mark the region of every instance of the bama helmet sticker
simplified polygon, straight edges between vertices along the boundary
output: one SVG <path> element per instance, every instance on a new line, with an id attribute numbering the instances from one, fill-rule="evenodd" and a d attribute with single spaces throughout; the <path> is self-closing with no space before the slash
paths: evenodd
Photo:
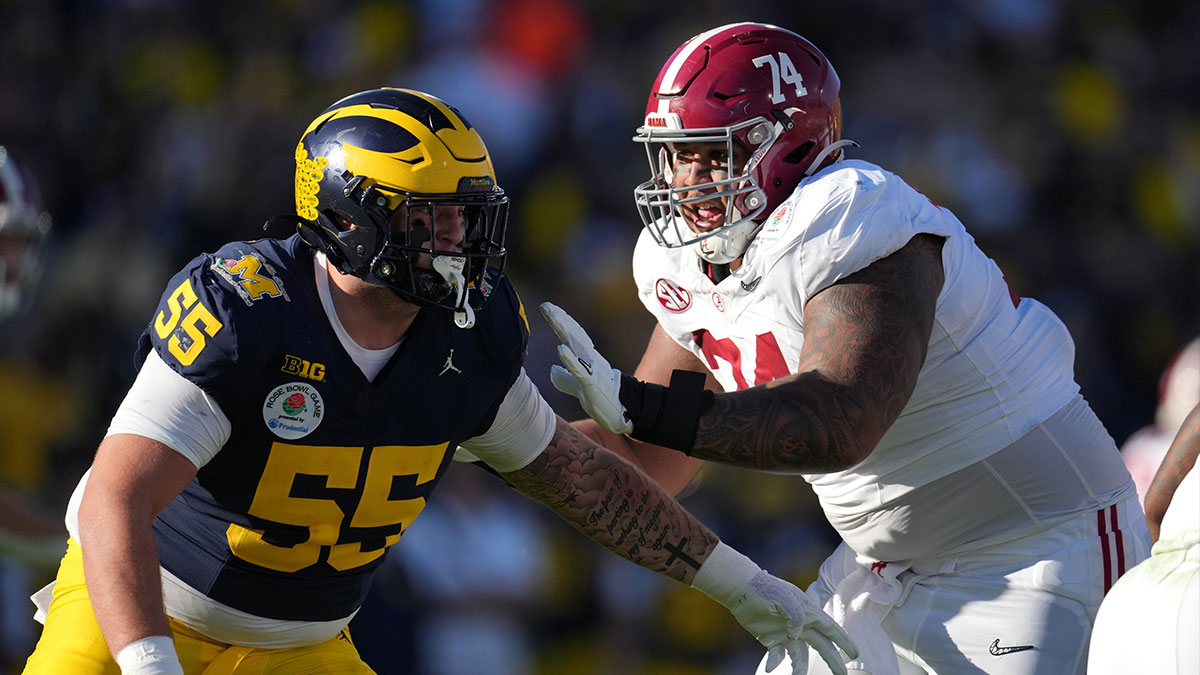
<path id="1" fill-rule="evenodd" d="M 322 421 L 324 413 L 323 401 L 317 390 L 312 385 L 302 382 L 293 382 L 276 387 L 267 395 L 263 407 L 263 415 L 265 423 L 274 434 L 284 439 L 293 440 L 306 436 L 314 431 Z"/>

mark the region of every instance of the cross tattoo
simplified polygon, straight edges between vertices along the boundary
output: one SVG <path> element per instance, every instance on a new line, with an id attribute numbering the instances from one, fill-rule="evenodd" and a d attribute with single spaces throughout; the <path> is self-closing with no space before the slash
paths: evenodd
<path id="1" fill-rule="evenodd" d="M 679 541 L 678 546 L 668 543 L 663 547 L 672 554 L 665 563 L 668 568 L 677 558 L 684 563 L 691 566 L 695 569 L 699 569 L 700 565 L 697 561 L 688 555 L 683 551 L 683 547 L 687 545 L 689 538 L 685 537 Z"/>

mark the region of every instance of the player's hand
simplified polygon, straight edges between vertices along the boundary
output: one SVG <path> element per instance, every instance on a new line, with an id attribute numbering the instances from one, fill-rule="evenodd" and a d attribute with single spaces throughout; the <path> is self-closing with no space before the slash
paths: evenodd
<path id="1" fill-rule="evenodd" d="M 591 339 L 580 325 L 566 312 L 552 303 L 547 302 L 539 306 L 544 317 L 562 343 L 558 347 L 558 354 L 563 366 L 554 365 L 551 369 L 551 382 L 560 391 L 578 399 L 588 415 L 609 431 L 618 434 L 629 434 L 633 429 L 633 424 L 620 400 L 621 372 L 611 367 L 607 360 L 595 350 Z"/>
<path id="2" fill-rule="evenodd" d="M 818 652 L 835 675 L 846 675 L 847 670 L 838 646 L 852 659 L 858 658 L 859 650 L 843 629 L 799 588 L 766 572 L 750 559 L 723 543 L 718 543 L 695 575 L 691 585 L 728 608 L 741 625 L 768 649 L 766 671 L 774 671 L 786 657 L 790 658 L 793 675 L 806 675 L 808 667 L 808 650 L 810 646 Z"/>
<path id="3" fill-rule="evenodd" d="M 858 658 L 858 649 L 846 632 L 799 588 L 764 571 L 760 571 L 748 584 L 742 599 L 730 608 L 732 614 L 746 630 L 756 637 L 768 650 L 766 668 L 768 672 L 775 670 L 784 660 L 785 655 L 790 658 L 793 675 L 805 675 L 808 671 L 808 650 L 810 646 L 818 653 L 835 675 L 846 675 L 846 667 L 838 646 L 852 659 Z"/>

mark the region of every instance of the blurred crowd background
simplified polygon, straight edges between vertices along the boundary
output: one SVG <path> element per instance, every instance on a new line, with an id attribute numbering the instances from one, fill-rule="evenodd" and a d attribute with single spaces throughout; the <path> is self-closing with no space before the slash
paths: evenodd
<path id="1" fill-rule="evenodd" d="M 0 0 L 0 142 L 35 174 L 54 220 L 43 282 L 30 312 L 0 325 L 0 482 L 60 513 L 134 374 L 133 347 L 170 275 L 193 256 L 230 240 L 288 234 L 261 230 L 267 217 L 292 210 L 293 151 L 301 132 L 327 105 L 355 91 L 387 85 L 426 90 L 454 104 L 480 129 L 512 204 L 508 267 L 528 309 L 550 299 L 574 314 L 617 368 L 633 369 L 653 325 L 635 297 L 629 258 L 640 227 L 631 188 L 648 176 L 643 152 L 631 142 L 654 77 L 674 48 L 695 33 L 739 19 L 776 23 L 806 36 L 825 52 L 841 76 L 846 135 L 862 144 L 850 155 L 880 163 L 958 214 L 1019 294 L 1040 299 L 1063 317 L 1075 337 L 1077 378 L 1119 444 L 1154 421 L 1162 372 L 1200 329 L 1200 3 L 1094 0 L 849 0 L 839 2 L 564 0 L 264 0 Z M 424 513 L 391 554 L 370 602 L 350 626 L 362 652 L 381 674 L 715 674 L 750 673 L 762 654 L 718 604 L 615 557 L 473 466 L 455 466 Z M 708 468 L 683 501 L 723 537 L 777 574 L 806 586 L 836 542 L 802 478 Z M 9 566 L 0 576 L 0 670 L 19 668 L 38 633 L 24 596 L 53 577 L 52 567 Z M 528 370 L 553 405 L 569 419 L 582 413 L 548 383 L 554 337 L 534 311 Z"/>

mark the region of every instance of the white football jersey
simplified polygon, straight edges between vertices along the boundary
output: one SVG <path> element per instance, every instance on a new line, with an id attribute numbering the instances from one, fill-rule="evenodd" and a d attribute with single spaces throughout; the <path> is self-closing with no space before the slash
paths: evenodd
<path id="1" fill-rule="evenodd" d="M 670 336 L 704 362 L 727 391 L 752 387 L 796 371 L 804 338 L 803 310 L 808 299 L 837 281 L 902 248 L 915 234 L 928 233 L 946 238 L 942 253 L 945 282 L 938 299 L 928 353 L 911 399 L 870 456 L 849 470 L 823 474 L 805 474 L 832 520 L 844 522 L 1003 449 L 1055 413 L 1079 393 L 1073 375 L 1074 344 L 1062 322 L 1043 304 L 1012 294 L 999 267 L 979 249 L 958 219 L 891 173 L 861 160 L 838 162 L 802 182 L 765 222 L 736 272 L 716 285 L 704 274 L 692 248 L 661 248 L 643 231 L 634 253 L 634 274 L 641 300 Z"/>

